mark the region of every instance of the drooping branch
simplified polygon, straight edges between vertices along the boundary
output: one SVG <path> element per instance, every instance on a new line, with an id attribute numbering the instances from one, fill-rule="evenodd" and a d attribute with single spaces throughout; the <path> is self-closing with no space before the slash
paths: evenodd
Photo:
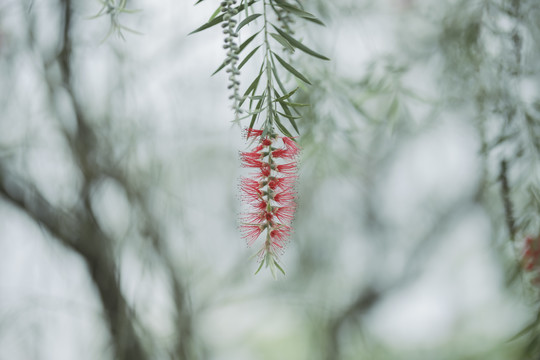
<path id="1" fill-rule="evenodd" d="M 507 160 L 502 160 L 500 164 L 500 172 L 499 179 L 501 183 L 501 194 L 504 208 L 506 225 L 510 236 L 510 240 L 514 242 L 516 235 L 516 230 L 515 221 L 512 204 L 510 196 L 510 187 L 508 179 L 507 170 Z"/>

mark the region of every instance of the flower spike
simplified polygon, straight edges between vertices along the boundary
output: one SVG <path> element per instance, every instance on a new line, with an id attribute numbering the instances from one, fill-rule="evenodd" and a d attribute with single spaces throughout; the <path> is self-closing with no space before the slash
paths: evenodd
<path id="1" fill-rule="evenodd" d="M 247 205 L 249 210 L 243 217 L 241 228 L 244 238 L 250 247 L 265 233 L 261 247 L 257 254 L 260 261 L 268 266 L 280 267 L 277 262 L 287 243 L 292 230 L 290 226 L 294 218 L 296 194 L 294 190 L 294 184 L 297 178 L 296 171 L 297 166 L 296 161 L 299 149 L 292 139 L 285 137 L 278 137 L 273 131 L 263 138 L 264 131 L 256 129 L 246 129 L 246 139 L 253 140 L 253 150 L 239 153 L 243 167 L 255 169 L 251 176 L 242 178 L 240 182 L 240 187 L 243 193 L 242 199 Z M 280 163 L 284 160 L 288 161 L 284 163 Z"/>

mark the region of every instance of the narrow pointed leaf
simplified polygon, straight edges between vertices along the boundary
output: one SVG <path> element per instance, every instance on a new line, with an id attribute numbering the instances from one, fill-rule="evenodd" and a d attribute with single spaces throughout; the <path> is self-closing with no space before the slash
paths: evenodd
<path id="1" fill-rule="evenodd" d="M 242 105 L 247 97 L 250 93 L 256 91 L 258 84 L 263 72 L 262 69 L 262 65 L 259 72 L 259 74 L 250 85 L 245 92 L 243 96 L 243 99 L 240 101 L 239 106 L 243 106 Z"/>
<path id="2" fill-rule="evenodd" d="M 284 113 L 277 111 L 276 111 L 278 114 L 282 116 L 287 118 L 288 119 L 292 119 L 294 120 L 303 118 L 300 116 L 296 116 L 288 115 Z"/>
<path id="3" fill-rule="evenodd" d="M 280 89 L 283 93 L 286 93 L 286 90 L 279 77 L 279 75 L 277 71 L 277 68 L 274 62 L 273 58 L 271 58 L 272 68 L 272 72 L 276 81 L 277 82 Z"/>
<path id="4" fill-rule="evenodd" d="M 301 103 L 295 103 L 284 101 L 283 101 L 285 104 L 289 106 L 294 108 L 295 107 L 305 107 L 309 106 L 309 104 Z"/>
<path id="5" fill-rule="evenodd" d="M 307 12 L 300 8 L 285 2 L 286 1 L 280 0 L 275 0 L 276 5 L 300 17 L 304 18 L 304 19 L 324 26 L 325 24 L 314 15 L 308 12 Z"/>
<path id="6" fill-rule="evenodd" d="M 298 87 L 296 88 L 287 94 L 282 96 L 275 99 L 275 101 L 280 101 L 285 100 L 292 96 L 299 88 Z"/>
<path id="7" fill-rule="evenodd" d="M 293 138 L 291 137 L 293 137 L 291 133 L 288 130 L 281 122 L 277 114 L 274 114 L 275 120 L 276 125 L 278 128 L 285 136 Z"/>
<path id="8" fill-rule="evenodd" d="M 289 121 L 290 123 L 293 127 L 297 134 L 299 134 L 299 130 L 295 120 L 294 117 L 290 116 L 292 117 L 286 117 Z"/>
<path id="9" fill-rule="evenodd" d="M 252 116 L 249 127 L 248 128 L 252 129 L 254 125 L 258 116 L 259 113 L 260 115 L 260 110 L 264 101 L 264 97 L 263 96 L 258 102 L 256 106 L 255 112 Z"/>
<path id="10" fill-rule="evenodd" d="M 214 26 L 222 22 L 224 17 L 225 16 L 221 15 L 216 17 L 210 21 L 204 24 L 198 28 L 188 34 L 189 35 L 196 33 Z M 236 9 L 238 12 L 242 10 L 243 10 L 246 5 L 249 6 L 255 2 L 255 0 L 252 0 L 248 3 L 239 5 Z"/>
<path id="11" fill-rule="evenodd" d="M 210 75 L 213 76 L 216 74 L 226 66 L 226 63 L 224 62 Z"/>
<path id="12" fill-rule="evenodd" d="M 301 80 L 310 85 L 311 85 L 311 82 L 303 75 L 297 70 L 277 55 L 278 54 L 273 53 L 273 54 L 283 67 L 296 77 Z"/>
<path id="13" fill-rule="evenodd" d="M 257 51 L 260 47 L 262 45 L 260 45 L 255 48 L 247 55 L 246 56 L 239 65 L 238 68 L 239 69 L 241 69 L 249 60 Z"/>
<path id="14" fill-rule="evenodd" d="M 281 271 L 283 275 L 286 275 L 285 272 L 279 264 L 274 260 L 274 263 L 277 268 Z"/>
<path id="15" fill-rule="evenodd" d="M 261 261 L 259 266 L 255 273 L 253 274 L 256 275 L 260 272 L 260 271 L 262 268 L 264 264 L 264 261 Z M 201 1 L 203 0 L 199 0 Z"/>
<path id="16" fill-rule="evenodd" d="M 137 13 L 143 11 L 140 9 L 120 9 L 117 11 L 124 13 L 132 14 Z"/>
<path id="17" fill-rule="evenodd" d="M 299 134 L 299 130 L 296 123 L 295 118 L 291 113 L 288 107 L 288 103 L 283 100 L 278 100 L 281 98 L 277 92 L 276 90 L 275 93 L 276 97 L 277 95 L 277 100 L 283 109 L 285 113 L 286 114 L 283 114 L 277 111 L 275 112 L 287 118 L 297 133 Z M 285 95 L 289 95 L 289 96 L 296 91 L 296 89 L 290 94 Z M 299 118 L 301 117 L 296 117 Z"/>
<path id="18" fill-rule="evenodd" d="M 218 7 L 211 16 L 208 21 L 212 21 L 220 12 L 221 10 L 221 6 L 218 6 Z"/>
<path id="19" fill-rule="evenodd" d="M 282 45 L 287 49 L 293 52 L 295 51 L 294 47 L 284 38 L 281 35 L 273 33 L 270 33 L 271 36 Z"/>
<path id="20" fill-rule="evenodd" d="M 239 55 L 256 36 L 259 32 L 256 33 L 242 43 L 239 48 L 238 53 Z M 249 58 L 253 55 L 260 45 L 258 47 L 245 57 L 247 58 L 239 65 L 238 69 L 242 69 L 241 68 Z M 212 74 L 211 76 L 215 75 L 227 65 L 224 61 Z"/>
<path id="21" fill-rule="evenodd" d="M 321 54 L 318 53 L 312 50 L 303 44 L 299 41 L 295 39 L 291 36 L 277 27 L 273 26 L 276 31 L 282 36 L 294 47 L 310 55 L 318 58 L 324 60 L 330 60 L 330 59 Z"/>
<path id="22" fill-rule="evenodd" d="M 303 15 L 299 16 L 302 17 L 304 19 L 317 24 L 322 26 L 326 26 L 325 23 L 320 20 L 314 16 L 301 16 Z"/>
<path id="23" fill-rule="evenodd" d="M 236 29 L 236 33 L 237 32 L 246 25 L 253 21 L 262 15 L 260 14 L 252 14 L 244 19 L 244 20 L 240 22 Z"/>
<path id="24" fill-rule="evenodd" d="M 244 50 L 254 39 L 260 32 L 260 31 L 251 36 L 242 43 L 239 47 L 238 54 Z"/>

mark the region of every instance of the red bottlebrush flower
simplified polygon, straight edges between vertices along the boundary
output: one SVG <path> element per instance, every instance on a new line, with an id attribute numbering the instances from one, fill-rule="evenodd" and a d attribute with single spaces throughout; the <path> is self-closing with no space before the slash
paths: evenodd
<path id="1" fill-rule="evenodd" d="M 536 268 L 540 267 L 540 261 L 539 263 L 540 255 L 540 237 L 534 238 L 529 236 L 525 240 L 522 256 L 522 265 L 526 271 L 531 271 Z"/>
<path id="2" fill-rule="evenodd" d="M 273 209 L 273 213 L 274 215 L 281 223 L 289 225 L 292 221 L 294 218 L 295 207 L 293 206 L 283 206 L 281 207 L 277 207 Z"/>
<path id="3" fill-rule="evenodd" d="M 300 150 L 296 143 L 290 138 L 286 137 L 282 137 L 282 140 L 288 152 L 292 153 L 294 157 L 295 156 L 298 155 Z"/>
<path id="4" fill-rule="evenodd" d="M 289 176 L 285 176 L 277 178 L 274 177 L 270 179 L 268 183 L 268 187 L 273 190 L 278 189 L 285 190 L 292 189 L 297 178 L 297 176 L 295 175 L 291 175 Z"/>
<path id="5" fill-rule="evenodd" d="M 255 158 L 258 159 L 262 157 L 262 155 L 261 151 L 263 150 L 263 146 L 261 145 L 259 145 L 251 151 L 249 152 L 240 152 L 241 158 L 242 159 L 245 157 Z"/>
<path id="6" fill-rule="evenodd" d="M 270 231 L 270 237 L 273 246 L 277 246 L 281 249 L 283 249 L 291 233 L 291 229 L 290 227 L 285 225 L 282 225 Z"/>
<path id="7" fill-rule="evenodd" d="M 288 205 L 295 202 L 295 195 L 293 191 L 289 190 L 285 190 L 280 192 L 273 195 L 273 199 L 276 203 L 284 205 Z"/>
<path id="8" fill-rule="evenodd" d="M 297 168 L 296 157 L 299 151 L 298 145 L 289 137 L 279 137 L 271 131 L 267 132 L 268 136 L 262 137 L 264 130 L 246 129 L 246 138 L 253 140 L 254 146 L 251 151 L 239 152 L 243 167 L 256 169 L 251 176 L 242 179 L 240 185 L 243 194 L 242 199 L 249 207 L 249 211 L 242 217 L 243 223 L 241 227 L 243 237 L 251 247 L 262 234 L 266 236 L 261 249 L 258 253 L 262 262 L 268 265 L 277 266 L 277 257 L 283 250 L 292 230 L 290 226 L 294 218 L 295 205 L 295 197 L 294 184 L 297 178 L 296 172 Z"/>
<path id="9" fill-rule="evenodd" d="M 264 138 L 261 142 L 263 146 L 267 146 L 267 147 L 271 145 L 272 144 L 272 140 L 267 138 L 265 140 Z"/>
<path id="10" fill-rule="evenodd" d="M 243 233 L 242 237 L 246 240 L 248 245 L 251 246 L 258 238 L 263 231 L 264 231 L 265 227 L 263 224 L 259 224 L 247 223 L 240 226 Z"/>
<path id="11" fill-rule="evenodd" d="M 259 176 L 265 179 L 269 177 L 271 173 L 271 165 L 267 163 L 264 163 L 261 168 L 261 172 Z"/>
<path id="12" fill-rule="evenodd" d="M 251 128 L 247 128 L 245 132 L 246 139 L 255 138 L 259 137 L 263 134 L 263 130 L 255 129 Z"/>
<path id="13" fill-rule="evenodd" d="M 295 174 L 297 169 L 297 165 L 296 162 L 290 162 L 292 163 L 287 163 L 275 166 L 275 170 L 283 174 Z"/>
<path id="14" fill-rule="evenodd" d="M 288 149 L 277 149 L 273 151 L 272 152 L 272 156 L 275 158 L 293 159 L 296 155 Z"/>
<path id="15" fill-rule="evenodd" d="M 263 198 L 263 193 L 260 189 L 260 185 L 257 181 L 247 178 L 242 178 L 240 188 L 243 193 L 242 198 L 248 203 L 253 205 L 258 202 L 263 201 L 262 196 Z M 266 202 L 265 205 L 266 207 Z"/>
<path id="16" fill-rule="evenodd" d="M 262 161 L 257 158 L 256 159 L 251 157 L 245 156 L 247 157 L 242 157 L 242 165 L 243 167 L 262 168 L 264 164 Z"/>
<path id="17" fill-rule="evenodd" d="M 263 211 L 252 213 L 248 213 L 244 218 L 244 220 L 248 223 L 256 223 L 261 224 L 265 222 L 265 221 L 269 221 L 269 222 L 273 219 L 274 215 L 271 213 L 263 210 Z"/>

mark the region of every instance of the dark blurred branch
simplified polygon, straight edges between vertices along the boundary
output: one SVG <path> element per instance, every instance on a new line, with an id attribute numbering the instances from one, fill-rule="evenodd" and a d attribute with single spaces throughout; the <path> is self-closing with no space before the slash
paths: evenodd
<path id="1" fill-rule="evenodd" d="M 0 163 L 0 196 L 9 203 L 23 211 L 38 224 L 42 226 L 57 240 L 65 246 L 79 254 L 86 263 L 93 281 L 97 289 L 106 314 L 106 318 L 114 341 L 116 355 L 116 359 L 124 359 L 143 360 L 147 359 L 136 335 L 131 322 L 127 319 L 129 311 L 127 303 L 122 294 L 118 280 L 116 268 L 111 247 L 112 243 L 98 228 L 96 224 L 90 219 L 85 211 L 76 210 L 68 212 L 62 209 L 55 207 L 46 200 L 33 185 L 21 178 L 14 175 Z"/>
<path id="2" fill-rule="evenodd" d="M 171 285 L 177 318 L 175 322 L 177 329 L 177 333 L 175 345 L 175 353 L 170 357 L 174 360 L 188 360 L 193 359 L 194 350 L 193 341 L 191 311 L 188 300 L 189 300 L 188 293 L 184 287 L 179 276 L 170 253 L 167 248 L 166 244 L 159 230 L 156 226 L 157 222 L 152 221 L 152 215 L 148 212 L 149 206 L 140 206 L 143 213 L 143 219 L 145 219 L 145 229 L 157 253 L 161 258 L 164 265 L 169 274 L 170 285 Z"/>
<path id="3" fill-rule="evenodd" d="M 62 72 L 63 85 L 71 96 L 77 127 L 77 132 L 73 136 L 65 130 L 64 134 L 72 149 L 81 170 L 85 176 L 85 183 L 81 196 L 84 200 L 87 213 L 92 215 L 93 211 L 90 202 L 90 196 L 89 192 L 92 182 L 99 176 L 107 176 L 117 181 L 124 189 L 132 206 L 139 210 L 143 234 L 149 238 L 156 253 L 162 259 L 162 264 L 168 273 L 178 320 L 174 322 L 177 327 L 176 345 L 170 359 L 179 360 L 193 359 L 191 310 L 188 305 L 188 293 L 183 285 L 170 254 L 166 247 L 166 242 L 161 235 L 159 222 L 151 213 L 149 204 L 146 200 L 148 189 L 143 189 L 131 180 L 108 158 L 108 152 L 104 144 L 98 145 L 98 138 L 84 114 L 78 102 L 72 89 L 71 78 L 71 63 L 72 41 L 70 37 L 71 1 L 63 0 L 65 22 L 62 39 L 63 46 L 58 58 Z M 99 153 L 100 162 L 95 160 Z M 130 322 L 128 318 L 123 321 Z"/>
<path id="4" fill-rule="evenodd" d="M 153 248 L 160 258 L 162 263 L 169 275 L 169 279 L 176 311 L 176 319 L 175 324 L 177 328 L 177 333 L 174 351 L 171 355 L 171 360 L 188 360 L 194 358 L 193 336 L 192 329 L 192 312 L 189 303 L 189 294 L 182 281 L 179 275 L 170 252 L 160 230 L 159 223 L 150 210 L 151 206 L 144 191 L 140 189 L 135 185 L 130 183 L 127 177 L 123 176 L 121 172 L 115 171 L 108 173 L 125 188 L 128 194 L 131 204 L 139 210 L 142 222 L 141 227 L 142 234 L 150 240 Z"/>
<path id="5" fill-rule="evenodd" d="M 327 355 L 326 360 L 336 360 L 340 358 L 340 349 L 339 338 L 342 331 L 342 327 L 348 322 L 369 311 L 379 300 L 382 294 L 377 290 L 370 287 L 360 293 L 356 299 L 336 317 L 330 321 L 328 333 Z"/>
<path id="6" fill-rule="evenodd" d="M 506 160 L 502 160 L 500 164 L 500 172 L 499 179 L 501 182 L 501 194 L 505 213 L 505 217 L 506 223 L 510 237 L 510 241 L 514 241 L 516 236 L 516 229 L 513 211 L 513 208 L 510 196 L 510 188 L 508 180 L 507 171 L 507 164 Z"/>
<path id="7" fill-rule="evenodd" d="M 389 293 L 394 290 L 405 285 L 416 278 L 420 274 L 421 268 L 424 259 L 430 259 L 427 253 L 432 250 L 435 240 L 441 239 L 440 235 L 444 233 L 447 227 L 452 224 L 455 219 L 459 217 L 475 203 L 477 202 L 478 196 L 476 191 L 472 197 L 471 201 L 464 199 L 459 199 L 452 204 L 441 213 L 432 223 L 430 227 L 422 236 L 410 252 L 403 270 L 399 275 L 387 283 L 382 285 L 378 279 L 374 278 L 368 286 L 363 291 L 359 292 L 358 296 L 336 316 L 330 320 L 328 330 L 328 344 L 326 358 L 328 360 L 335 360 L 340 359 L 340 352 L 339 338 L 345 325 L 354 320 L 358 321 L 359 317 L 368 312 L 381 300 Z M 376 216 L 378 219 L 379 214 L 373 213 L 369 216 Z M 383 222 L 379 219 L 379 223 Z"/>
<path id="8" fill-rule="evenodd" d="M 145 360 L 149 358 L 135 329 L 135 319 L 121 289 L 113 247 L 114 241 L 103 232 L 97 222 L 91 205 L 92 189 L 104 176 L 98 158 L 106 159 L 109 155 L 108 151 L 98 148 L 96 135 L 80 106 L 72 88 L 72 3 L 68 0 L 61 0 L 62 22 L 60 40 L 61 46 L 56 59 L 60 67 L 62 84 L 69 96 L 74 110 L 77 127 L 75 133 L 63 132 L 71 148 L 73 157 L 76 161 L 83 175 L 83 180 L 80 195 L 81 202 L 71 211 L 56 207 L 47 201 L 30 181 L 16 175 L 4 164 L 0 163 L 0 196 L 4 199 L 24 212 L 38 224 L 42 226 L 58 241 L 81 256 L 86 264 L 103 306 L 106 320 L 114 347 L 115 359 Z M 57 96 L 58 86 L 49 80 L 49 87 L 52 97 Z M 57 117 L 66 116 L 58 111 Z M 50 62 L 44 64 L 47 69 Z"/>

